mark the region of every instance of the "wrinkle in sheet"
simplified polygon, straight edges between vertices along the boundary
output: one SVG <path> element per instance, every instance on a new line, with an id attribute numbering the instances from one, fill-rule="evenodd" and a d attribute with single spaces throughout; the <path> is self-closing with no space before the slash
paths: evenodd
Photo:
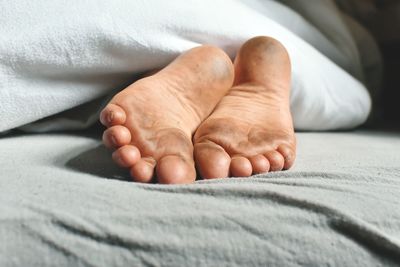
<path id="1" fill-rule="evenodd" d="M 79 238 L 83 238 L 91 240 L 96 242 L 119 247 L 127 249 L 128 248 L 133 248 L 145 251 L 149 251 L 152 245 L 146 244 L 146 240 L 139 240 L 128 236 L 124 239 L 117 235 L 112 234 L 112 232 L 108 231 L 104 231 L 96 225 L 81 217 L 71 216 L 72 215 L 67 216 L 59 212 L 51 212 L 36 208 L 32 208 L 39 213 L 46 216 L 52 224 Z"/>
<path id="2" fill-rule="evenodd" d="M 161 192 L 165 192 L 183 194 L 203 194 L 225 196 L 225 195 L 234 196 L 241 199 L 250 198 L 254 199 L 258 198 L 263 199 L 267 199 L 281 204 L 295 207 L 318 213 L 323 215 L 336 226 L 336 225 L 348 227 L 349 232 L 340 231 L 345 234 L 353 233 L 355 236 L 364 235 L 371 235 L 366 239 L 356 239 L 359 241 L 367 241 L 367 246 L 372 241 L 380 241 L 381 249 L 391 254 L 393 258 L 400 258 L 400 241 L 384 233 L 366 221 L 341 211 L 331 206 L 320 203 L 316 203 L 306 199 L 298 198 L 266 189 L 247 188 L 243 184 L 239 189 L 236 185 L 225 184 L 224 188 L 210 187 L 197 188 L 193 187 L 187 187 L 176 193 L 176 188 L 164 187 L 147 187 L 148 190 L 156 190 Z M 352 239 L 352 235 L 348 236 Z"/>
<path id="3" fill-rule="evenodd" d="M 247 233 L 252 235 L 257 239 L 270 245 L 272 245 L 278 249 L 281 253 L 291 257 L 293 256 L 288 250 L 283 248 L 272 242 L 265 237 L 265 233 L 264 233 L 260 230 L 254 227 L 253 227 L 249 224 L 247 224 L 231 216 L 227 215 L 222 215 L 225 219 L 240 227 L 242 229 Z"/>
<path id="4" fill-rule="evenodd" d="M 57 251 L 64 255 L 67 258 L 71 257 L 76 261 L 75 264 L 77 263 L 82 266 L 96 267 L 96 264 L 92 264 L 82 257 L 81 256 L 82 254 L 75 253 L 71 248 L 72 247 L 64 246 L 61 243 L 56 241 L 50 236 L 46 233 L 39 231 L 37 231 L 27 225 L 23 225 L 23 227 L 27 232 L 27 233 L 31 235 L 36 239 L 38 239 L 45 244 L 55 251 Z"/>
<path id="5" fill-rule="evenodd" d="M 384 260 L 389 260 L 396 264 L 400 262 L 400 242 L 396 238 L 392 238 L 383 233 L 377 229 L 371 226 L 349 220 L 346 220 L 346 218 L 336 218 L 329 221 L 331 227 L 340 233 L 344 235 L 353 240 L 362 246 L 366 247 L 370 252 L 375 254 L 380 257 Z"/>

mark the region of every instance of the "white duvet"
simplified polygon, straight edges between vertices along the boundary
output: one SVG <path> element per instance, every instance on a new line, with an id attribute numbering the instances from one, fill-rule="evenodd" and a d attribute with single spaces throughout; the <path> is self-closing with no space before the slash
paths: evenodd
<path id="1" fill-rule="evenodd" d="M 288 50 L 292 61 L 292 83 L 291 106 L 296 130 L 329 130 L 355 127 L 366 120 L 371 108 L 371 98 L 366 88 L 376 89 L 380 66 L 379 54 L 373 41 L 366 31 L 353 20 L 340 12 L 332 0 L 284 0 L 280 1 L 258 0 L 122 0 L 104 1 L 20 0 L 16 1 L 0 1 L 0 132 L 22 126 L 31 130 L 73 129 L 86 127 L 96 120 L 100 105 L 72 110 L 73 116 L 54 115 L 115 92 L 135 80 L 135 75 L 144 71 L 164 66 L 185 50 L 206 43 L 221 47 L 233 58 L 240 45 L 249 38 L 260 35 L 272 36 L 282 42 Z M 49 116 L 53 119 L 31 123 Z"/>

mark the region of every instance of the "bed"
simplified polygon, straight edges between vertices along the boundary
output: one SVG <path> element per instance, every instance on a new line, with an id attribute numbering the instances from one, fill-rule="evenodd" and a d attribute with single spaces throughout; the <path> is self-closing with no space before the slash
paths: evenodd
<path id="1" fill-rule="evenodd" d="M 377 126 L 352 129 L 364 123 L 368 117 L 373 121 L 379 103 L 382 62 L 375 40 L 354 18 L 369 8 L 356 9 L 356 1 L 363 6 L 369 1 L 297 0 L 205 0 L 200 3 L 194 0 L 159 1 L 155 0 L 72 1 L 66 6 L 64 1 L 23 1 L 0 2 L 0 155 L 0 266 L 10 267 L 19 266 L 400 266 L 400 131 Z M 290 54 L 293 72 L 291 105 L 298 142 L 296 165 L 289 171 L 268 173 L 245 178 L 198 180 L 192 185 L 166 185 L 133 183 L 126 171 L 114 165 L 109 152 L 101 143 L 102 127 L 98 125 L 99 111 L 116 92 L 135 81 L 142 72 L 164 66 L 183 51 L 205 43 L 221 47 L 231 58 L 245 40 L 258 35 L 272 36 L 282 42 Z M 229 3 L 229 12 L 220 13 Z"/>
<path id="2" fill-rule="evenodd" d="M 298 157 L 295 167 L 289 171 L 254 176 L 250 178 L 232 178 L 207 181 L 198 180 L 195 184 L 179 186 L 129 183 L 129 176 L 111 163 L 108 151 L 102 146 L 98 134 L 87 132 L 28 135 L 24 134 L 11 134 L 0 139 L 0 266 L 271 266 L 399 266 L 400 260 L 400 132 L 365 130 L 350 132 L 310 133 L 297 133 L 299 144 Z"/>

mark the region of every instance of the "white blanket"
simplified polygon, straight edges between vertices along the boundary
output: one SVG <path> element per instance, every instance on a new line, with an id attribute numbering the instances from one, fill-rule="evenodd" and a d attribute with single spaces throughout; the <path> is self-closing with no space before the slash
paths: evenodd
<path id="1" fill-rule="evenodd" d="M 249 38 L 260 35 L 272 36 L 282 42 L 288 50 L 291 58 L 293 75 L 292 82 L 291 107 L 296 129 L 311 130 L 323 130 L 355 127 L 365 121 L 371 109 L 371 100 L 364 84 L 376 85 L 375 75 L 379 69 L 379 55 L 373 42 L 366 42 L 370 37 L 357 23 L 342 14 L 331 0 L 286 0 L 278 1 L 256 0 L 179 0 L 167 1 L 153 0 L 77 1 L 20 0 L 16 1 L 0 1 L 0 132 L 28 124 L 113 93 L 135 80 L 135 75 L 144 71 L 164 66 L 181 53 L 193 47 L 206 43 L 221 47 L 233 58 L 240 45 Z M 96 105 L 69 119 L 61 117 L 30 125 L 24 129 L 39 130 L 70 129 L 86 127 L 97 119 L 96 113 L 101 106 Z"/>

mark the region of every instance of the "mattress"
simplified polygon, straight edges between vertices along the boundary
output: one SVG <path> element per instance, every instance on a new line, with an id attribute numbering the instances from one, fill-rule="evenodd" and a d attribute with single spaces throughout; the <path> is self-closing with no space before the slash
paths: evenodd
<path id="1" fill-rule="evenodd" d="M 295 167 L 289 171 L 258 175 L 247 178 L 232 178 L 202 181 L 189 185 L 172 185 L 142 184 L 130 182 L 127 173 L 113 165 L 109 153 L 101 144 L 99 135 L 86 132 L 26 135 L 21 133 L 4 136 L 0 140 L 0 266 L 385 266 L 399 266 L 400 259 L 400 133 L 368 130 L 359 130 L 354 132 L 298 133 L 298 157 Z"/>

